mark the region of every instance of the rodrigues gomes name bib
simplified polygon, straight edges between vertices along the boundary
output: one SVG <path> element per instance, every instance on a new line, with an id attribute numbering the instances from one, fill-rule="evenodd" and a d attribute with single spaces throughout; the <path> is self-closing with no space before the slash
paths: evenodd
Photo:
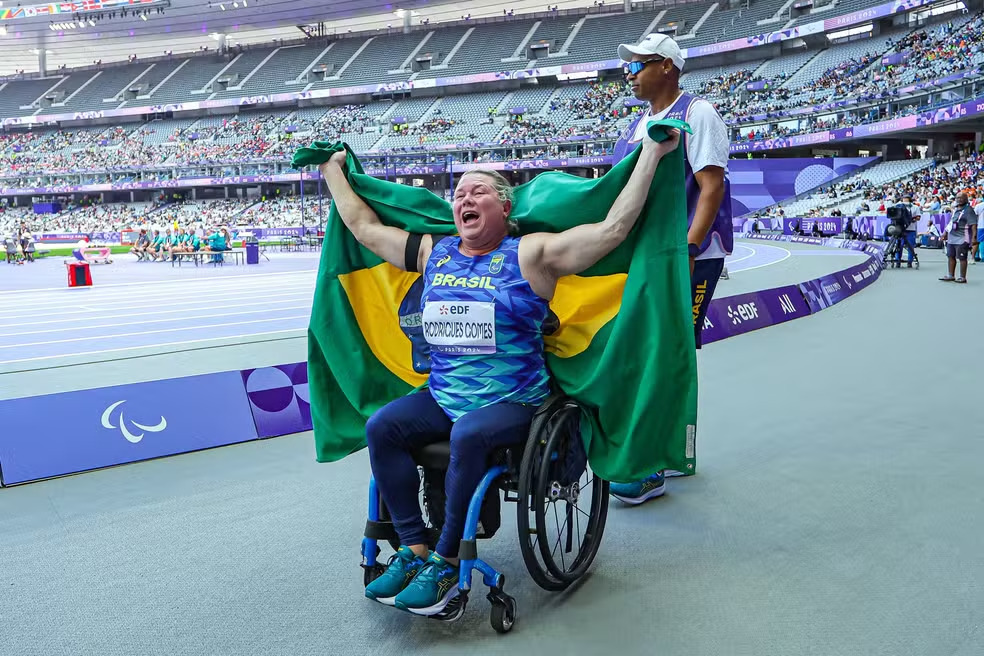
<path id="1" fill-rule="evenodd" d="M 455 354 L 488 354 L 496 352 L 495 302 L 461 301 L 457 302 L 443 301 L 430 301 L 423 304 L 422 321 L 424 338 L 434 350 Z"/>

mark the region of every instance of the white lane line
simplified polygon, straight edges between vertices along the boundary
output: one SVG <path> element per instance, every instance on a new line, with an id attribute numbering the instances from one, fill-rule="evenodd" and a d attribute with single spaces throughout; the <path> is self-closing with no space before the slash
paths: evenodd
<path id="1" fill-rule="evenodd" d="M 261 287 L 278 287 L 282 285 L 290 285 L 311 284 L 317 277 L 313 275 L 282 278 L 270 278 L 243 280 L 244 277 L 205 281 L 191 280 L 180 283 L 172 283 L 165 285 L 156 285 L 152 283 L 146 283 L 145 288 L 135 292 L 154 295 L 162 295 L 182 292 L 193 293 L 206 290 L 237 289 L 249 289 Z M 64 302 L 66 298 L 88 297 L 120 297 L 132 292 L 129 288 L 122 289 L 117 286 L 102 286 L 98 284 L 92 287 L 66 288 L 55 291 L 33 292 L 29 298 Z M 206 286 L 195 284 L 199 282 L 208 282 Z"/>
<path id="2" fill-rule="evenodd" d="M 268 278 L 276 276 L 305 275 L 316 276 L 317 268 L 307 270 L 280 272 L 275 272 L 255 274 L 233 274 L 212 278 L 199 278 L 187 280 L 164 280 L 123 283 L 113 283 L 100 285 L 98 289 L 154 285 L 164 285 L 168 284 L 175 285 L 199 283 L 208 284 L 214 284 L 220 282 L 253 278 Z M 42 292 L 65 292 L 70 288 L 64 287 L 47 287 L 16 290 L 0 291 L 0 296 L 7 295 L 15 295 Z"/>
<path id="3" fill-rule="evenodd" d="M 735 264 L 755 256 L 756 252 L 755 248 L 748 246 L 739 244 L 734 247 L 737 248 L 742 248 L 749 251 L 749 255 L 740 258 L 734 259 L 730 259 L 726 260 L 726 266 L 731 267 Z"/>
<path id="4" fill-rule="evenodd" d="M 58 328 L 10 333 L 0 333 L 0 338 L 27 335 L 42 334 L 72 331 L 77 332 L 83 330 L 99 329 L 132 325 L 141 325 L 212 318 L 244 315 L 262 313 L 271 313 L 268 307 L 263 309 L 188 316 L 160 319 L 90 325 L 75 325 L 63 328 Z M 277 310 L 310 310 L 310 305 L 298 305 L 279 308 Z"/>
<path id="5" fill-rule="evenodd" d="M 296 319 L 310 319 L 310 314 L 282 317 L 235 322 L 154 330 L 115 334 L 111 334 L 55 340 L 6 345 L 0 345 L 0 349 L 6 349 L 39 346 L 52 344 L 69 343 L 106 339 L 113 339 L 134 336 L 196 330 L 203 330 L 230 326 L 266 323 Z"/>
<path id="6" fill-rule="evenodd" d="M 41 321 L 34 321 L 9 324 L 0 322 L 0 328 L 6 329 L 8 328 L 72 322 L 78 324 L 87 321 L 107 318 L 118 319 L 123 319 L 140 316 L 154 316 L 179 313 L 191 313 L 192 318 L 197 310 L 193 308 L 186 308 L 121 314 L 116 312 L 109 317 L 104 316 L 92 317 L 73 317 Z M 270 298 L 276 298 L 280 300 L 269 300 L 258 302 L 223 304 L 220 309 L 262 306 L 267 307 L 283 303 L 297 302 L 303 298 L 311 298 L 311 292 L 296 292 L 289 294 L 277 294 L 262 296 L 252 296 L 251 299 Z M 102 310 L 68 311 L 34 316 L 62 316 L 72 314 L 90 314 Z M 197 305 L 204 304 L 216 305 L 213 301 L 204 300 L 192 302 Z"/>
<path id="7" fill-rule="evenodd" d="M 87 356 L 91 355 L 120 352 L 151 348 L 158 349 L 163 347 L 199 343 L 222 340 L 230 340 L 288 333 L 297 333 L 294 337 L 301 337 L 306 335 L 306 328 L 288 329 L 210 338 L 159 343 L 145 345 L 90 351 L 86 351 L 83 355 Z M 70 357 L 75 354 L 63 354 L 6 360 L 0 360 L 0 365 Z M 230 345 L 248 344 L 250 342 L 230 343 Z M 167 355 L 159 352 L 147 355 Z"/>
<path id="8" fill-rule="evenodd" d="M 32 316 L 59 316 L 65 312 L 65 308 L 92 307 L 97 304 L 97 311 L 120 309 L 124 310 L 152 303 L 166 304 L 171 306 L 204 302 L 214 304 L 226 300 L 244 300 L 252 298 L 270 298 L 281 294 L 262 295 L 261 292 L 271 291 L 275 289 L 282 293 L 308 293 L 313 295 L 314 285 L 305 285 L 298 286 L 282 286 L 246 288 L 222 292 L 218 290 L 211 290 L 193 293 L 188 291 L 161 296 L 157 295 L 141 295 L 132 299 L 118 296 L 108 297 L 104 300 L 96 299 L 88 299 L 89 305 L 77 306 L 63 300 L 56 302 L 37 305 L 17 305 L 18 310 L 26 312 L 30 310 L 58 310 L 57 312 L 38 314 L 31 312 Z M 207 294 L 210 298 L 197 301 L 183 301 L 179 300 L 193 295 L 200 298 L 202 294 Z"/>
<path id="9" fill-rule="evenodd" d="M 768 248 L 773 248 L 784 252 L 786 254 L 782 258 L 774 261 L 764 263 L 759 265 L 743 268 L 733 272 L 735 274 L 753 270 L 777 264 L 782 262 L 789 258 L 792 254 L 790 250 L 780 247 L 769 245 Z"/>

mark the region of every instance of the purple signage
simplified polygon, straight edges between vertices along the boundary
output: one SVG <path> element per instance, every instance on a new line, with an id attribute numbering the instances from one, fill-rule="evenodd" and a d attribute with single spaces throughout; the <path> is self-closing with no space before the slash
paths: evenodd
<path id="1" fill-rule="evenodd" d="M 736 159 L 729 162 L 729 177 L 731 188 L 733 215 L 740 216 L 777 203 L 814 189 L 869 163 L 873 158 L 820 158 Z"/>
<path id="2" fill-rule="evenodd" d="M 852 25 L 869 22 L 875 19 L 906 12 L 935 2 L 938 0 L 897 0 L 887 3 L 821 21 L 823 31 L 835 30 Z"/>
<path id="3" fill-rule="evenodd" d="M 959 72 L 940 78 L 914 84 L 898 89 L 898 94 L 903 95 L 929 88 L 940 87 L 965 79 L 979 77 L 982 72 L 982 68 L 976 67 L 975 68 Z"/>
<path id="4" fill-rule="evenodd" d="M 905 62 L 908 57 L 908 53 L 894 53 L 887 55 L 883 56 L 881 60 L 881 66 L 887 66 L 900 64 Z"/>
<path id="5" fill-rule="evenodd" d="M 873 282 L 879 277 L 882 267 L 880 257 L 871 257 L 866 262 L 856 265 L 845 270 L 803 283 L 798 286 L 810 307 L 811 312 L 817 312 L 833 305 L 862 290 Z"/>
<path id="6" fill-rule="evenodd" d="M 312 430 L 312 424 L 308 385 L 306 362 L 245 370 L 241 372 L 257 433 L 260 438 L 272 437 Z"/>
<path id="7" fill-rule="evenodd" d="M 257 437 L 240 372 L 236 371 L 0 401 L 0 416 L 4 416 L 4 437 L 0 442 L 0 457 L 4 484 L 14 484 L 251 440 Z M 62 422 L 38 422 L 37 417 L 64 417 Z"/>
<path id="8" fill-rule="evenodd" d="M 836 235 L 841 233 L 843 229 L 844 221 L 843 217 L 832 217 L 802 218 L 795 217 L 782 219 L 782 226 L 783 234 L 788 235 L 794 235 L 797 222 L 802 231 L 808 233 L 812 232 L 815 224 L 819 224 L 819 228 L 824 235 Z"/>
<path id="9" fill-rule="evenodd" d="M 709 307 L 702 334 L 703 343 L 709 343 L 805 316 L 810 315 L 810 310 L 797 286 L 782 287 L 717 299 L 712 301 Z"/>
<path id="10" fill-rule="evenodd" d="M 745 89 L 749 91 L 757 91 L 766 90 L 772 87 L 772 80 L 759 80 L 752 82 L 746 83 Z"/>

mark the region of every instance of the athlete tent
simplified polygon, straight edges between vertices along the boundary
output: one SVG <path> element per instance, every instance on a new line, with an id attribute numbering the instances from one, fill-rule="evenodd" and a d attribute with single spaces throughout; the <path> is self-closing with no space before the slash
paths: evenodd
<path id="1" fill-rule="evenodd" d="M 624 243 L 584 274 L 562 278 L 550 307 L 557 320 L 545 337 L 547 360 L 555 385 L 586 408 L 582 429 L 591 467 L 598 475 L 615 482 L 633 481 L 664 468 L 694 474 L 697 384 L 686 232 L 683 149 L 679 148 L 660 162 L 638 224 Z M 426 384 L 429 370 L 429 346 L 423 335 L 420 304 L 422 276 L 400 271 L 359 245 L 331 205 L 309 329 L 308 371 L 317 460 L 333 462 L 365 446 L 365 422 L 377 408 Z M 559 172 L 547 172 L 516 188 L 513 213 L 521 232 L 560 231 L 579 224 L 603 220 L 639 158 L 637 150 L 599 179 L 586 179 Z M 386 224 L 425 234 L 454 234 L 451 204 L 429 191 L 369 177 L 348 145 L 317 142 L 295 153 L 294 168 L 320 164 L 343 147 L 347 152 L 347 174 L 350 184 Z M 651 123 L 653 138 L 665 139 L 665 125 L 688 127 L 674 120 Z"/>

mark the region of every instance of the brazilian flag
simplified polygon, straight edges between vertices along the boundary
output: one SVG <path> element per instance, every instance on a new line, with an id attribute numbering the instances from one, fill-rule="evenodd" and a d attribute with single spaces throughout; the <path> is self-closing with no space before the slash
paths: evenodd
<path id="1" fill-rule="evenodd" d="M 695 472 L 696 366 L 686 232 L 683 149 L 678 148 L 660 161 L 639 221 L 623 244 L 582 274 L 561 278 L 550 307 L 555 318 L 545 340 L 548 367 L 556 385 L 585 408 L 582 429 L 591 468 L 604 479 L 628 483 L 665 468 L 691 474 Z M 420 323 L 421 275 L 401 271 L 359 245 L 331 205 L 308 333 L 308 373 L 317 460 L 332 462 L 365 447 L 365 420 L 383 405 L 428 383 L 429 358 Z M 583 223 L 603 221 L 639 159 L 638 149 L 598 179 L 586 179 L 560 172 L 545 172 L 515 189 L 513 216 L 523 233 L 558 232 Z M 320 163 L 343 147 L 347 152 L 347 177 L 354 191 L 374 210 L 383 223 L 421 234 L 452 235 L 455 231 L 450 204 L 430 191 L 369 177 L 348 145 L 317 142 L 294 155 L 294 167 Z M 649 132 L 658 140 L 666 137 L 665 122 L 652 122 Z"/>

